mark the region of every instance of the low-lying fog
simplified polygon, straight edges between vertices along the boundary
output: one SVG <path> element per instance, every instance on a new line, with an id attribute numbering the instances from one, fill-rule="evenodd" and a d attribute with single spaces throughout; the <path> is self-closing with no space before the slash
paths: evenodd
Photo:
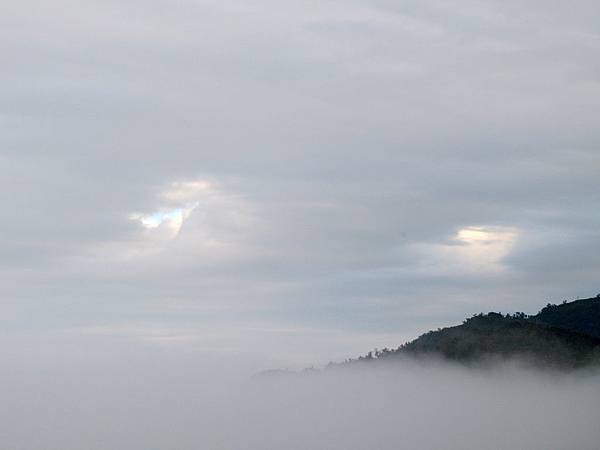
<path id="1" fill-rule="evenodd" d="M 299 376 L 251 377 L 254 366 L 243 359 L 161 351 L 120 351 L 57 353 L 9 355 L 4 360 L 0 384 L 2 403 L 0 422 L 0 448 L 7 450 L 148 450 L 225 449 L 229 450 L 390 449 L 458 449 L 597 450 L 600 442 L 600 375 L 591 373 L 564 375 L 549 374 L 507 366 L 484 371 L 469 370 L 450 365 L 405 363 L 392 367 L 377 367 L 334 370 Z"/>

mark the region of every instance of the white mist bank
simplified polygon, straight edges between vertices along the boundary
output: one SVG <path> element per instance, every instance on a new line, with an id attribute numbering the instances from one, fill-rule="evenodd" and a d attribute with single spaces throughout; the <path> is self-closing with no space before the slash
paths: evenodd
<path id="1" fill-rule="evenodd" d="M 0 444 L 6 450 L 172 450 L 202 449 L 244 450 L 459 449 L 596 450 L 600 441 L 600 375 L 592 373 L 557 375 L 506 366 L 484 371 L 439 364 L 418 365 L 406 362 L 394 367 L 367 367 L 319 372 L 312 375 L 248 378 L 248 367 L 237 361 L 194 354 L 116 352 L 103 355 L 49 355 L 33 360 L 12 357 L 5 361 L 0 376 L 0 394 L 3 400 L 0 418 Z"/>

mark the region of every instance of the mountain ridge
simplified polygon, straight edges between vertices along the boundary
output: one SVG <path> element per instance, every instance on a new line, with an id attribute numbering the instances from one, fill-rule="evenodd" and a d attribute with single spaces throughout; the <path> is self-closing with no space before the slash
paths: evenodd
<path id="1" fill-rule="evenodd" d="M 402 357 L 434 357 L 470 365 L 493 359 L 507 359 L 518 358 L 527 360 L 537 366 L 567 369 L 574 369 L 600 363 L 600 294 L 598 296 L 555 305 L 550 303 L 536 314 L 531 316 L 518 312 L 512 315 L 494 312 L 477 314 L 464 320 L 462 324 L 427 332 L 395 349 L 374 350 L 356 359 L 347 360 L 343 364 L 376 360 L 390 360 Z"/>

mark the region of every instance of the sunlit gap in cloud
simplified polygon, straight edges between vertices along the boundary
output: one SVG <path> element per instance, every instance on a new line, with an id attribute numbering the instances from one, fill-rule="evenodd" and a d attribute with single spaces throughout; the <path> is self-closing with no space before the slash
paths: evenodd
<path id="1" fill-rule="evenodd" d="M 420 244 L 417 248 L 423 259 L 421 269 L 431 274 L 459 275 L 483 275 L 490 276 L 506 274 L 508 267 L 502 262 L 512 252 L 517 242 L 520 232 L 517 228 L 511 227 L 489 226 L 467 226 L 458 230 L 451 239 L 445 243 L 435 244 Z"/>
<path id="2" fill-rule="evenodd" d="M 199 204 L 199 201 L 186 207 L 160 211 L 147 215 L 141 215 L 133 217 L 134 219 L 139 221 L 145 228 L 152 229 L 156 228 L 165 223 L 169 226 L 178 230 L 179 230 L 184 220 L 188 218 L 191 213 Z"/>
<path id="3" fill-rule="evenodd" d="M 210 183 L 200 180 L 193 181 L 180 181 L 172 183 L 159 195 L 159 202 L 165 205 L 150 213 L 134 213 L 130 215 L 130 219 L 137 222 L 148 230 L 168 230 L 168 238 L 173 238 L 178 235 L 185 221 L 200 204 L 200 199 L 204 196 L 209 195 L 212 191 L 212 187 Z"/>
<path id="4" fill-rule="evenodd" d="M 460 229 L 455 236 L 454 241 L 462 245 L 455 246 L 450 250 L 455 256 L 458 262 L 465 264 L 467 269 L 475 272 L 500 273 L 504 272 L 506 268 L 502 265 L 502 260 L 513 250 L 519 234 L 517 229 L 510 227 L 471 226 Z"/>

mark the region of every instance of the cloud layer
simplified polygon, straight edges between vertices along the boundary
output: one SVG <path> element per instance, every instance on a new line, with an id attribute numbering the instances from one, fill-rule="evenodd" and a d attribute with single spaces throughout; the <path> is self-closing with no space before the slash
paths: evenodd
<path id="1" fill-rule="evenodd" d="M 244 352 L 260 347 L 292 363 L 349 356 L 373 346 L 394 346 L 428 328 L 448 324 L 481 309 L 536 311 L 545 301 L 595 294 L 600 263 L 599 117 L 600 111 L 598 2 L 581 0 L 569 8 L 558 2 L 483 2 L 295 1 L 69 2 L 40 3 L 28 0 L 3 7 L 0 47 L 3 55 L 0 154 L 0 292 L 5 329 L 37 335 L 101 330 L 140 336 L 140 330 L 169 330 L 172 336 L 197 336 L 191 341 Z M 316 344 L 296 359 L 275 343 L 290 338 Z M 270 337 L 255 340 L 257 328 Z"/>
<path id="2" fill-rule="evenodd" d="M 201 448 L 261 450 L 280 449 L 423 449 L 498 450 L 519 448 L 546 450 L 596 449 L 599 437 L 597 414 L 600 395 L 598 374 L 559 375 L 529 371 L 513 366 L 496 367 L 488 372 L 435 364 L 415 364 L 405 361 L 399 366 L 358 368 L 299 376 L 242 380 L 248 369 L 246 361 L 237 360 L 235 365 L 217 355 L 142 349 L 125 345 L 108 349 L 94 348 L 70 348 L 69 354 L 36 350 L 37 358 L 4 352 L 4 360 L 12 369 L 0 373 L 0 393 L 10 407 L 1 409 L 0 435 L 5 448 L 18 449 L 75 450 L 83 447 L 93 450 L 115 449 L 146 450 L 173 448 L 184 450 Z"/>

